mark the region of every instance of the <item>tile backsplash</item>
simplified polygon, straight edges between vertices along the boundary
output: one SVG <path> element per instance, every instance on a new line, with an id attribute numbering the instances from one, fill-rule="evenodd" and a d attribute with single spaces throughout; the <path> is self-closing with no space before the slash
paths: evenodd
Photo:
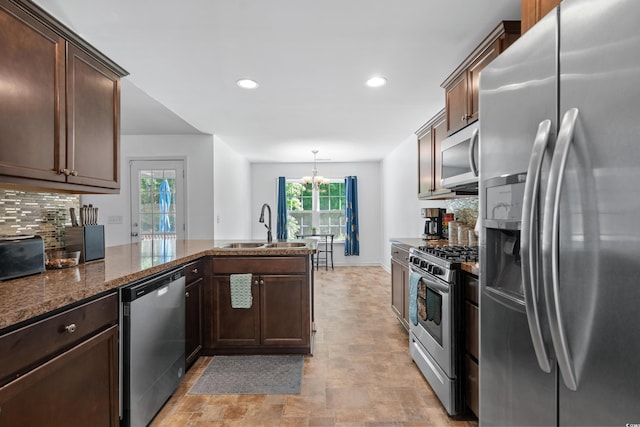
<path id="1" fill-rule="evenodd" d="M 71 226 L 69 208 L 73 207 L 77 210 L 80 204 L 79 195 L 55 193 L 35 192 L 22 191 L 10 189 L 0 189 L 0 235 L 34 234 L 39 235 L 44 239 L 45 249 L 64 248 L 64 226 Z"/>
<path id="2" fill-rule="evenodd" d="M 451 199 L 446 201 L 447 212 L 453 212 L 457 221 L 461 222 L 467 226 L 474 227 L 478 217 L 478 203 L 479 201 L 477 197 L 469 197 L 467 198 Z"/>

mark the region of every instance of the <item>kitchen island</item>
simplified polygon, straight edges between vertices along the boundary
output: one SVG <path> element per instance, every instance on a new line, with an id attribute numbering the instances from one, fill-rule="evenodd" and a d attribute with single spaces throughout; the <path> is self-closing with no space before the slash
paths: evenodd
<path id="1" fill-rule="evenodd" d="M 227 257 L 242 256 L 297 256 L 310 257 L 316 250 L 316 242 L 309 239 L 303 247 L 253 248 L 246 247 L 236 248 L 224 248 L 235 241 L 193 240 L 157 240 L 105 248 L 105 259 L 58 270 L 48 270 L 42 273 L 0 283 L 0 334 L 34 320 L 41 316 L 101 295 L 116 291 L 120 286 L 187 263 L 209 256 Z"/>
<path id="2" fill-rule="evenodd" d="M 100 419 L 102 425 L 119 426 L 119 341 L 119 287 L 174 269 L 182 269 L 186 277 L 185 298 L 185 353 L 188 364 L 201 354 L 260 353 L 287 353 L 310 354 L 312 345 L 313 268 L 311 258 L 316 249 L 315 242 L 279 242 L 268 245 L 264 242 L 216 242 L 208 240 L 157 240 L 106 248 L 105 259 L 58 270 L 48 270 L 42 273 L 0 283 L 0 402 L 3 425 L 89 425 Z M 230 287 L 232 275 L 251 273 L 251 304 L 242 308 L 232 308 Z M 34 400 L 48 403 L 33 407 Z M 51 393 L 62 389 L 65 393 Z"/>

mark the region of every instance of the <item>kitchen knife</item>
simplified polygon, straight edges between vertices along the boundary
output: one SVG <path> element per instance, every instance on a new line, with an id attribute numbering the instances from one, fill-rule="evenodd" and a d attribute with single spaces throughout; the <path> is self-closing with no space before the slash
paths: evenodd
<path id="1" fill-rule="evenodd" d="M 77 216 L 76 218 L 75 208 L 70 208 L 69 211 L 70 211 L 70 215 L 71 223 L 73 227 L 77 227 L 78 225 Z"/>

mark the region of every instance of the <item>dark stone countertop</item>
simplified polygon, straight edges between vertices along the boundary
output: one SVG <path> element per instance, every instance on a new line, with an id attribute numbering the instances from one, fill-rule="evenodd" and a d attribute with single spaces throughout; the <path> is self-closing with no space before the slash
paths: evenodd
<path id="1" fill-rule="evenodd" d="M 232 240 L 219 241 L 209 240 L 166 240 L 144 241 L 139 243 L 109 247 L 105 248 L 105 258 L 71 267 L 57 270 L 47 270 L 42 273 L 21 278 L 0 282 L 0 335 L 6 329 L 36 317 L 102 294 L 116 291 L 118 287 L 168 269 L 179 266 L 206 256 L 307 256 L 315 252 L 317 241 L 310 239 L 304 241 L 305 247 L 261 248 L 222 248 L 227 244 L 237 242 Z M 252 242 L 250 239 L 241 242 Z"/>

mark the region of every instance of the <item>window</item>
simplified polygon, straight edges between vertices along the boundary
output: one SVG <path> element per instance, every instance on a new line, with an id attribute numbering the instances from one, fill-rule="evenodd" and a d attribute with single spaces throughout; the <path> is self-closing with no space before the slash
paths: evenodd
<path id="1" fill-rule="evenodd" d="M 287 204 L 287 227 L 290 238 L 302 234 L 313 234 L 312 226 L 316 229 L 317 234 L 335 234 L 335 240 L 344 240 L 345 234 L 345 185 L 343 180 L 333 179 L 327 184 L 320 185 L 319 190 L 314 190 L 311 184 L 302 184 L 297 180 L 288 181 L 286 186 Z"/>

